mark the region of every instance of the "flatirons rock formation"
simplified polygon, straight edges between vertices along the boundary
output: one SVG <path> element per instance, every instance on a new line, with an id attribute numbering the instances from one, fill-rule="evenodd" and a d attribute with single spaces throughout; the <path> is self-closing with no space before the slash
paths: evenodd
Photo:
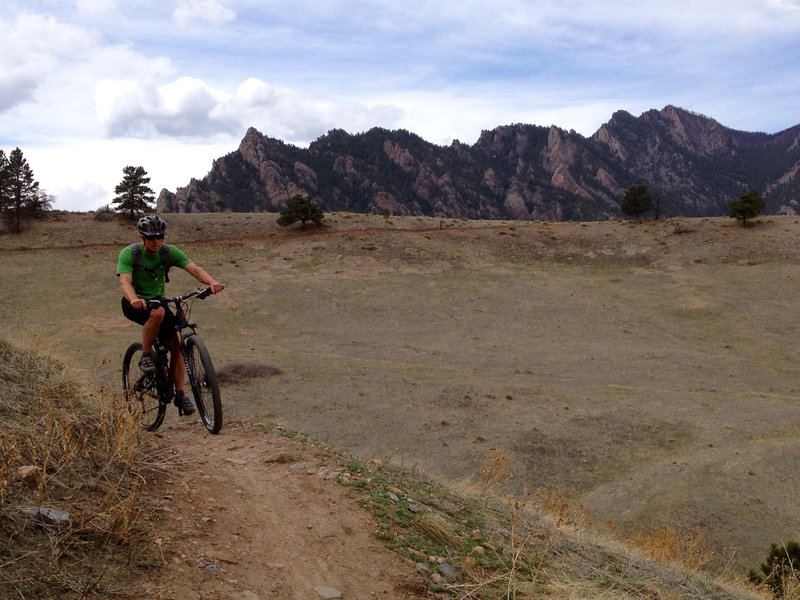
<path id="1" fill-rule="evenodd" d="M 376 128 L 356 136 L 334 129 L 304 149 L 265 136 L 251 127 L 237 150 L 216 160 L 206 176 L 172 192 L 163 189 L 157 202 L 163 212 L 278 211 L 296 194 L 309 195 L 325 210 L 484 219 L 601 220 L 620 217 L 619 201 L 628 186 L 644 183 L 656 199 L 659 216 L 716 216 L 729 214 L 728 203 L 751 188 L 763 193 L 767 213 L 793 214 L 800 209 L 800 125 L 775 134 L 741 132 L 725 127 L 713 119 L 668 105 L 661 111 L 651 110 L 637 117 L 620 110 L 590 138 L 555 127 L 515 124 L 484 131 L 472 146 L 455 140 L 450 146 L 436 146 L 405 130 L 392 131 Z"/>

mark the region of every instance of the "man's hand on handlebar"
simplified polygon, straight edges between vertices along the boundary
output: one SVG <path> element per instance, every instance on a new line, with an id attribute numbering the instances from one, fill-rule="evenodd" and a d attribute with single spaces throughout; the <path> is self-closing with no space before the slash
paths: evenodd
<path id="1" fill-rule="evenodd" d="M 224 285 L 214 281 L 205 288 L 201 288 L 187 294 L 173 298 L 159 298 L 147 300 L 141 298 L 137 298 L 131 302 L 131 306 L 135 309 L 144 309 L 148 308 L 155 309 L 177 301 L 180 302 L 194 298 L 204 299 L 210 295 L 220 292 L 224 289 Z"/>

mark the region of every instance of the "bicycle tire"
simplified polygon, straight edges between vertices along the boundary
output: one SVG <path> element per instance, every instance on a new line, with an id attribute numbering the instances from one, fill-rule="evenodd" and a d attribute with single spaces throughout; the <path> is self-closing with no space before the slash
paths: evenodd
<path id="1" fill-rule="evenodd" d="M 142 343 L 134 343 L 129 346 L 124 355 L 122 369 L 123 388 L 129 412 L 137 417 L 141 426 L 148 431 L 155 431 L 163 422 L 166 411 L 166 405 L 160 401 L 157 382 L 155 374 L 144 374 L 139 367 L 142 351 Z"/>
<path id="2" fill-rule="evenodd" d="M 186 357 L 191 388 L 195 402 L 203 423 L 210 433 L 217 434 L 222 426 L 222 406 L 217 377 L 208 351 L 203 341 L 196 335 L 189 335 L 185 340 Z"/>

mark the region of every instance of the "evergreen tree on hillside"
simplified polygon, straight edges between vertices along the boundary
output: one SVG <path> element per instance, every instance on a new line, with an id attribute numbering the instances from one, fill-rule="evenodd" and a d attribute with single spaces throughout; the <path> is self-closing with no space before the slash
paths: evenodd
<path id="1" fill-rule="evenodd" d="M 7 156 L 0 150 L 0 208 L 7 218 L 11 231 L 17 233 L 21 231 L 23 220 L 29 217 L 36 216 L 49 208 L 53 198 L 39 190 L 39 183 L 35 180 L 33 172 L 19 147 L 15 149 Z"/>
<path id="2" fill-rule="evenodd" d="M 115 187 L 116 197 L 112 200 L 116 211 L 122 213 L 127 212 L 132 219 L 136 213 L 149 212 L 155 209 L 151 204 L 155 198 L 153 190 L 147 185 L 150 181 L 144 168 L 140 166 L 125 166 L 123 170 L 124 176 L 122 182 Z"/>
<path id="3" fill-rule="evenodd" d="M 287 226 L 297 221 L 301 221 L 301 228 L 305 229 L 305 222 L 311 221 L 320 226 L 324 217 L 324 213 L 317 203 L 313 201 L 310 197 L 301 195 L 294 195 L 286 204 L 284 208 L 280 213 L 277 223 L 281 226 Z"/>
<path id="4" fill-rule="evenodd" d="M 766 205 L 761 195 L 757 190 L 752 189 L 741 195 L 739 200 L 730 202 L 730 216 L 737 219 L 742 226 L 746 226 L 747 219 L 752 219 L 759 215 Z"/>
<path id="5" fill-rule="evenodd" d="M 8 169 L 8 158 L 3 150 L 0 148 L 0 211 L 5 211 L 9 203 L 10 197 L 9 170 Z"/>
<path id="6" fill-rule="evenodd" d="M 647 186 L 639 184 L 629 187 L 626 191 L 620 203 L 620 209 L 624 214 L 637 217 L 641 221 L 641 215 L 646 212 L 653 209 L 654 200 L 647 190 Z"/>

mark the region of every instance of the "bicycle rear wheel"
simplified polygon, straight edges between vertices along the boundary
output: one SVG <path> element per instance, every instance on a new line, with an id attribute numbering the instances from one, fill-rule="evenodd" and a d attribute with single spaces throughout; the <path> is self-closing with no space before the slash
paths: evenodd
<path id="1" fill-rule="evenodd" d="M 156 374 L 144 374 L 139 367 L 139 361 L 142 355 L 142 343 L 134 343 L 129 346 L 124 355 L 122 370 L 123 387 L 128 410 L 137 417 L 141 426 L 148 431 L 155 431 L 163 422 L 166 410 L 166 405 L 159 401 L 159 395 Z"/>
<path id="2" fill-rule="evenodd" d="M 213 434 L 218 433 L 222 426 L 222 406 L 217 377 L 208 351 L 203 341 L 196 335 L 189 335 L 185 340 L 187 367 L 191 387 L 198 411 L 206 428 Z"/>

